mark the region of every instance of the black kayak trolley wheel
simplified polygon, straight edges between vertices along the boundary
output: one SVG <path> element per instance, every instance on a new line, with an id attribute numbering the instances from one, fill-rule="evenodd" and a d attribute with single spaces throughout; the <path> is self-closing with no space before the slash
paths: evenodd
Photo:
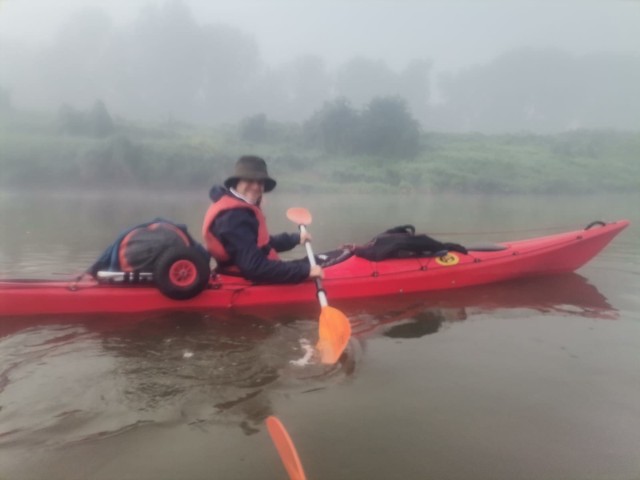
<path id="1" fill-rule="evenodd" d="M 160 255 L 155 266 L 153 278 L 159 290 L 167 297 L 178 300 L 184 300 L 192 298 L 204 290 L 209 280 L 210 272 L 208 260 L 199 252 L 193 248 L 179 246 L 181 247 L 172 247 Z"/>

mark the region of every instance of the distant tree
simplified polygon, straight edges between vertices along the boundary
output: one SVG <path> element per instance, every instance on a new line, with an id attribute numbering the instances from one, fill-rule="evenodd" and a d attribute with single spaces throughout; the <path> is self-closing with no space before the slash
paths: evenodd
<path id="1" fill-rule="evenodd" d="M 86 119 L 84 114 L 68 104 L 62 104 L 58 110 L 57 121 L 59 128 L 63 133 L 74 135 L 82 135 L 87 133 Z"/>
<path id="2" fill-rule="evenodd" d="M 0 113 L 7 113 L 12 111 L 13 109 L 11 100 L 11 96 L 9 90 L 2 87 L 0 87 Z"/>
<path id="3" fill-rule="evenodd" d="M 357 151 L 381 157 L 402 158 L 408 158 L 415 157 L 420 149 L 420 128 L 418 122 L 410 115 L 405 101 L 399 97 L 379 97 L 372 100 L 361 115 L 360 134 Z"/>
<path id="4" fill-rule="evenodd" d="M 427 122 L 429 110 L 430 90 L 431 62 L 424 60 L 413 60 L 399 76 L 399 83 L 398 94 L 406 99 L 409 108 L 421 123 Z"/>
<path id="5" fill-rule="evenodd" d="M 407 109 L 421 121 L 426 121 L 429 107 L 431 63 L 426 60 L 412 60 L 403 71 L 396 73 L 384 62 L 380 60 L 374 60 L 363 57 L 355 57 L 339 68 L 336 74 L 335 85 L 336 94 L 349 99 L 358 108 L 363 108 L 375 98 L 388 97 L 393 96 L 403 98 L 406 102 Z"/>
<path id="6" fill-rule="evenodd" d="M 631 130 L 640 130 L 640 53 L 633 54 L 597 53 L 583 56 L 579 58 L 579 63 L 576 67 L 582 81 L 580 101 L 576 117 L 584 119 L 582 124 L 570 125 L 574 128 L 595 128 L 610 127 Z"/>
<path id="7" fill-rule="evenodd" d="M 58 111 L 57 121 L 60 129 L 62 132 L 73 135 L 84 135 L 102 138 L 110 135 L 116 130 L 112 119 L 106 107 L 102 101 L 96 101 L 91 109 L 87 111 L 81 111 L 65 103 L 61 105 Z"/>
<path id="8" fill-rule="evenodd" d="M 329 98 L 331 86 L 331 81 L 325 67 L 324 61 L 320 57 L 313 55 L 304 55 L 296 58 L 282 67 L 280 71 L 280 79 L 284 83 L 285 103 L 286 109 L 285 116 L 286 120 L 297 120 L 306 118 Z"/>
<path id="9" fill-rule="evenodd" d="M 582 128 L 640 128 L 640 56 L 636 54 L 596 54 L 577 56 L 555 49 L 522 48 L 505 53 L 486 65 L 478 65 L 458 72 L 442 75 L 439 80 L 439 88 L 443 101 L 438 108 L 438 115 L 433 115 L 429 122 L 429 127 L 438 129 L 492 133 L 514 131 L 528 131 L 545 133 Z"/>
<path id="10" fill-rule="evenodd" d="M 92 134 L 97 137 L 105 137 L 112 134 L 115 130 L 115 127 L 112 118 L 103 102 L 99 100 L 95 102 L 93 107 L 87 116 L 88 116 L 87 120 L 91 128 Z"/>
<path id="11" fill-rule="evenodd" d="M 258 114 L 253 116 L 248 117 L 241 121 L 239 128 L 239 135 L 241 140 L 252 143 L 262 143 L 267 142 L 269 134 L 268 127 L 268 121 L 265 114 Z"/>
<path id="12" fill-rule="evenodd" d="M 304 124 L 304 134 L 307 144 L 317 147 L 328 153 L 364 154 L 390 158 L 412 158 L 420 151 L 420 124 L 413 118 L 408 110 L 405 100 L 399 97 L 377 97 L 372 100 L 362 112 L 353 109 L 347 99 L 343 98 L 327 103 Z"/>
<path id="13" fill-rule="evenodd" d="M 375 97 L 379 96 L 399 94 L 398 87 L 398 79 L 395 73 L 381 60 L 373 60 L 363 57 L 355 57 L 339 68 L 336 74 L 335 86 L 336 94 L 349 99 L 357 108 L 364 106 Z"/>
<path id="14" fill-rule="evenodd" d="M 150 5 L 142 11 L 136 22 L 119 37 L 112 50 L 112 75 L 120 100 L 119 105 L 141 117 L 153 118 L 173 116 L 179 118 L 189 118 L 198 102 L 197 96 L 202 87 L 204 53 L 208 47 L 203 41 L 201 31 L 184 0 L 169 0 L 161 4 Z"/>
<path id="15" fill-rule="evenodd" d="M 104 74 L 110 69 L 117 69 L 120 65 L 107 65 L 104 59 L 104 54 L 111 40 L 113 33 L 111 21 L 107 14 L 98 8 L 86 7 L 71 16 L 52 41 L 38 56 L 37 63 L 40 74 L 33 85 L 32 99 L 40 105 L 59 105 L 64 102 L 72 104 L 87 104 L 97 97 L 101 98 L 110 89 L 108 84 L 109 76 Z"/>
<path id="16" fill-rule="evenodd" d="M 330 102 L 326 102 L 322 108 L 314 114 L 304 125 L 304 135 L 307 143 L 330 153 L 351 153 L 356 146 L 359 133 L 360 123 L 358 112 L 352 108 L 348 100 L 343 97 Z"/>
<path id="17" fill-rule="evenodd" d="M 261 99 L 274 93 L 268 89 L 265 90 L 260 81 L 264 68 L 261 61 L 257 44 L 253 37 L 233 27 L 226 25 L 206 25 L 200 28 L 200 43 L 197 47 L 202 50 L 201 67 L 201 74 L 197 75 L 192 70 L 191 74 L 200 81 L 197 93 L 197 115 L 199 119 L 216 122 L 225 121 L 236 121 L 256 111 L 274 111 L 265 107 Z"/>

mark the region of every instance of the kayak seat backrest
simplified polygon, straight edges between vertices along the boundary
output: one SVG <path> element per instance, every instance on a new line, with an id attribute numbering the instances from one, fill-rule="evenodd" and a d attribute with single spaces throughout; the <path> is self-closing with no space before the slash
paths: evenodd
<path id="1" fill-rule="evenodd" d="M 485 252 L 489 252 L 507 250 L 505 249 L 509 248 L 503 245 L 488 243 L 482 244 L 473 244 L 467 247 L 467 251 Z"/>
<path id="2" fill-rule="evenodd" d="M 319 254 L 315 255 L 317 264 L 324 268 L 343 262 L 355 254 L 351 248 L 342 248 Z"/>

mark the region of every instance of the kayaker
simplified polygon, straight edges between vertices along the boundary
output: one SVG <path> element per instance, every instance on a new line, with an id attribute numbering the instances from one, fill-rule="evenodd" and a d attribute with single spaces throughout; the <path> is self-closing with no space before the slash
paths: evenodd
<path id="1" fill-rule="evenodd" d="M 258 156 L 242 156 L 236 161 L 234 173 L 221 185 L 212 186 L 209 196 L 213 202 L 206 213 L 203 225 L 203 235 L 206 247 L 217 262 L 216 272 L 230 274 L 238 274 L 252 281 L 263 283 L 298 283 L 310 278 L 323 278 L 322 268 L 318 266 L 311 267 L 307 259 L 284 261 L 279 259 L 277 252 L 288 251 L 312 238 L 308 233 L 283 233 L 273 236 L 269 235 L 265 218 L 260 206 L 263 194 L 272 191 L 277 182 L 268 175 L 266 162 Z"/>

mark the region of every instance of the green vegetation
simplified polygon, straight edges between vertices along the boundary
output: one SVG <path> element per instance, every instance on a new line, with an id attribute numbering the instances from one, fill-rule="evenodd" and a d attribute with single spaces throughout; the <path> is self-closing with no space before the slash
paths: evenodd
<path id="1" fill-rule="evenodd" d="M 274 122 L 262 115 L 247 118 L 237 126 L 210 128 L 186 125 L 171 121 L 155 125 L 135 124 L 110 116 L 102 104 L 84 113 L 61 109 L 57 117 L 13 112 L 0 119 L 0 187 L 56 189 L 83 188 L 134 188 L 203 189 L 226 177 L 236 157 L 244 153 L 257 153 L 268 159 L 272 174 L 278 178 L 281 190 L 308 192 L 428 192 L 555 193 L 640 192 L 640 132 L 579 130 L 551 135 L 516 134 L 490 135 L 478 134 L 406 133 L 414 124 L 404 114 L 400 104 L 379 102 L 359 114 L 343 103 L 326 106 L 303 125 Z M 386 106 L 392 110 L 394 120 L 388 126 L 372 117 L 374 109 Z M 374 150 L 369 147 L 381 135 L 393 146 Z M 418 140 L 406 150 L 395 139 Z M 337 117 L 343 122 L 341 129 L 330 129 Z M 80 128 L 77 119 L 83 115 L 87 128 Z M 403 129 L 395 128 L 399 123 L 408 127 Z M 327 141 L 319 141 L 323 134 Z"/>

